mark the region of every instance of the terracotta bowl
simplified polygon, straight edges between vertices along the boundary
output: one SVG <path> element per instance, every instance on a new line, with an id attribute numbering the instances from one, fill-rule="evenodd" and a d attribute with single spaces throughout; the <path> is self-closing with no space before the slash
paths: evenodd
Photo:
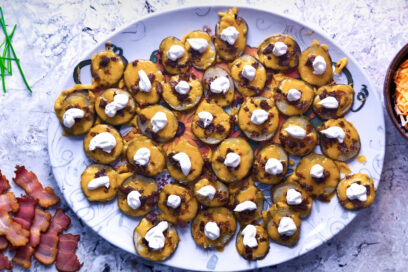
<path id="1" fill-rule="evenodd" d="M 397 54 L 392 61 L 388 69 L 385 77 L 384 88 L 384 95 L 387 111 L 394 125 L 405 138 L 408 139 L 408 130 L 403 127 L 400 122 L 400 117 L 396 113 L 394 109 L 395 104 L 393 96 L 394 96 L 396 86 L 393 79 L 394 74 L 400 65 L 404 60 L 408 59 L 408 44 L 406 44 Z"/>

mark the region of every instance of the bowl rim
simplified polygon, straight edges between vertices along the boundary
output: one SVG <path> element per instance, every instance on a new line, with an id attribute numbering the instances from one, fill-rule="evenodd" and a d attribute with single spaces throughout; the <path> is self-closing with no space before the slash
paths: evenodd
<path id="1" fill-rule="evenodd" d="M 408 130 L 401 126 L 401 122 L 397 119 L 398 117 L 394 109 L 394 103 L 392 100 L 392 96 L 394 92 L 395 88 L 395 84 L 393 78 L 394 74 L 399 67 L 402 62 L 406 59 L 408 60 L 408 43 L 402 47 L 394 57 L 388 67 L 387 72 L 385 76 L 383 91 L 385 102 L 385 106 L 387 110 L 388 114 L 392 121 L 394 125 L 401 134 L 403 136 L 408 140 Z"/>

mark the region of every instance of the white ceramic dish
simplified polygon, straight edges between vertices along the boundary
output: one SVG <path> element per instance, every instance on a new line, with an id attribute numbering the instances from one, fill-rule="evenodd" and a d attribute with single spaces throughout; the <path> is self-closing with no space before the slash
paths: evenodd
<path id="1" fill-rule="evenodd" d="M 383 163 L 385 144 L 385 134 L 382 107 L 374 88 L 365 74 L 354 59 L 323 34 L 292 19 L 263 10 L 241 7 L 238 14 L 247 21 L 249 26 L 248 37 L 248 45 L 256 47 L 265 37 L 275 33 L 287 33 L 295 38 L 303 51 L 315 39 L 322 43 L 329 44 L 330 54 L 334 62 L 344 57 L 349 57 L 348 70 L 352 75 L 356 95 L 353 110 L 346 115 L 346 119 L 352 122 L 359 132 L 362 143 L 361 153 L 367 157 L 367 164 L 360 164 L 354 159 L 349 165 L 353 172 L 364 172 L 370 175 L 378 186 Z M 187 270 L 201 270 L 232 271 L 253 269 L 278 264 L 303 254 L 322 244 L 340 231 L 355 217 L 357 213 L 343 210 L 335 196 L 329 204 L 315 201 L 311 215 L 302 222 L 300 240 L 292 249 L 272 243 L 268 255 L 261 261 L 249 262 L 240 257 L 235 248 L 235 238 L 229 242 L 224 251 L 204 250 L 197 246 L 191 237 L 189 226 L 178 230 L 181 240 L 175 254 L 163 264 Z M 126 251 L 135 254 L 132 238 L 132 233 L 139 220 L 121 213 L 115 201 L 104 204 L 89 203 L 80 188 L 80 175 L 87 165 L 91 163 L 84 153 L 82 146 L 83 137 L 65 137 L 61 135 L 62 129 L 54 113 L 50 118 L 48 137 L 48 145 L 52 169 L 58 185 L 71 208 L 86 224 L 109 242 Z M 162 39 L 169 35 L 180 37 L 192 30 L 201 29 L 205 24 L 213 29 L 219 18 L 217 13 L 231 7 L 203 7 L 191 7 L 154 14 L 130 25 L 118 31 L 84 55 L 83 59 L 89 59 L 92 54 L 103 49 L 106 41 L 110 41 L 123 49 L 124 55 L 129 61 L 137 59 L 149 59 L 153 50 L 157 49 Z M 71 69 L 67 74 L 67 79 L 63 89 L 69 89 L 74 83 Z M 270 203 L 269 186 L 261 186 L 266 197 L 266 203 Z M 81 79 L 86 82 L 87 75 L 81 75 Z M 339 78 L 340 82 L 345 79 L 344 75 Z"/>

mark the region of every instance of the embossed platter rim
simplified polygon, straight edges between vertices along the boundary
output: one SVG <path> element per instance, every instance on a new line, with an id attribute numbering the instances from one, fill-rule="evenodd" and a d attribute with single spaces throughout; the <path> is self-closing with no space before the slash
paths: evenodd
<path id="1" fill-rule="evenodd" d="M 315 39 L 329 45 L 332 58 L 336 61 L 345 56 L 349 58 L 348 68 L 353 76 L 354 85 L 356 92 L 355 112 L 346 114 L 346 119 L 351 121 L 359 131 L 362 141 L 361 153 L 367 157 L 368 161 L 364 166 L 355 160 L 349 165 L 354 172 L 366 172 L 372 176 L 377 187 L 381 175 L 384 153 L 385 133 L 382 106 L 376 92 L 364 72 L 358 66 L 355 60 L 326 36 L 318 31 L 295 20 L 272 12 L 238 5 L 239 14 L 248 22 L 248 45 L 257 46 L 265 37 L 275 33 L 283 32 L 291 35 L 296 39 L 303 50 Z M 189 227 L 182 229 L 178 228 L 181 241 L 174 255 L 162 264 L 189 270 L 200 270 L 233 271 L 253 269 L 277 264 L 301 255 L 320 245 L 331 238 L 347 225 L 355 217 L 357 213 L 343 210 L 334 196 L 330 204 L 315 202 L 311 216 L 302 222 L 301 237 L 297 245 L 291 249 L 272 243 L 269 254 L 261 261 L 249 262 L 240 257 L 235 248 L 235 238 L 231 240 L 223 253 L 212 250 L 204 250 L 195 245 L 191 237 Z M 53 112 L 50 118 L 48 134 L 48 145 L 52 169 L 58 185 L 71 208 L 87 225 L 108 241 L 122 249 L 135 254 L 132 239 L 133 230 L 139 221 L 120 212 L 115 201 L 104 204 L 89 203 L 82 193 L 79 182 L 81 173 L 90 162 L 86 157 L 82 149 L 82 137 L 74 137 L 70 138 L 61 136 L 62 129 Z M 225 11 L 230 6 L 195 6 L 155 13 L 130 24 L 116 32 L 84 55 L 82 59 L 89 59 L 92 53 L 103 50 L 106 41 L 111 41 L 116 45 L 121 47 L 128 60 L 147 59 L 163 38 L 169 35 L 180 37 L 187 32 L 197 29 L 201 29 L 203 25 L 210 25 L 212 30 L 218 20 L 217 11 Z M 72 70 L 69 70 L 65 84 L 60 89 L 67 89 L 73 85 Z M 186 252 L 191 252 L 192 258 L 186 258 Z M 167 19 L 166 24 L 162 22 Z"/>

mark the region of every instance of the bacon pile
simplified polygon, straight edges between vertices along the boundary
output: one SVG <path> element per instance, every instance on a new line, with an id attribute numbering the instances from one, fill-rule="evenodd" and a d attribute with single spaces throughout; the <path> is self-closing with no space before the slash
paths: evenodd
<path id="1" fill-rule="evenodd" d="M 32 172 L 27 171 L 24 166 L 16 166 L 16 177 L 12 180 L 28 194 L 17 198 L 14 193 L 6 191 L 11 187 L 7 178 L 0 173 L 0 270 L 13 268 L 12 262 L 21 266 L 27 269 L 31 267 L 33 255 L 40 262 L 46 265 L 50 265 L 55 262 L 56 268 L 60 271 L 78 271 L 82 265 L 75 254 L 80 236 L 69 234 L 62 234 L 69 226 L 71 221 L 62 209 L 57 209 L 52 218 L 50 213 L 43 210 L 58 203 L 60 200 L 51 187 L 44 188 L 38 180 L 37 176 Z M 1 251 L 6 249 L 10 243 L 9 252 L 15 251 L 15 254 L 11 262 Z M 41 208 L 36 207 L 38 204 Z"/>

